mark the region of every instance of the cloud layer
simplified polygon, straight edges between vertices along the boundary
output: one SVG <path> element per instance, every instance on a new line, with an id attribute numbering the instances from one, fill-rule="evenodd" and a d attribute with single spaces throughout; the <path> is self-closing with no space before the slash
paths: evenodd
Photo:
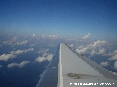
<path id="1" fill-rule="evenodd" d="M 19 67 L 20 68 L 24 66 L 29 63 L 31 62 L 29 61 L 24 61 L 22 62 L 18 64 L 19 63 L 14 63 L 8 64 L 7 68 L 8 66 L 8 68 Z"/>
<path id="2" fill-rule="evenodd" d="M 0 56 L 0 60 L 7 61 L 10 59 L 14 58 L 18 55 L 23 53 L 27 53 L 27 52 L 35 50 L 33 49 L 35 48 L 30 48 L 26 50 L 22 50 L 12 51 L 8 54 L 3 54 Z"/>

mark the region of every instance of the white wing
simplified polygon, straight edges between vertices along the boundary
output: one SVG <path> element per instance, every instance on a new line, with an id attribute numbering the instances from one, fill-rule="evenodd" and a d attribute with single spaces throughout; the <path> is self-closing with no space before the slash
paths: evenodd
<path id="1" fill-rule="evenodd" d="M 44 73 L 41 79 L 38 83 L 36 87 L 80 87 L 78 86 L 83 87 L 117 87 L 117 76 L 113 74 L 107 70 L 103 68 L 97 64 L 88 59 L 83 56 L 82 56 L 69 47 L 65 44 L 61 43 L 56 51 L 55 55 L 52 60 L 48 66 L 47 70 Z"/>

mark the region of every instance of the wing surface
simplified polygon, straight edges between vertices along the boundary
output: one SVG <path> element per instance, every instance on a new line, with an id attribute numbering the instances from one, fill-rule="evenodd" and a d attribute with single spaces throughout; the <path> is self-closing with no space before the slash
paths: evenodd
<path id="1" fill-rule="evenodd" d="M 48 66 L 48 67 L 44 73 L 41 79 L 38 83 L 36 87 L 117 87 L 117 76 L 113 74 L 109 71 L 103 68 L 99 65 L 95 63 L 81 55 L 76 52 L 65 44 L 61 42 L 57 50 L 56 51 L 55 55 L 52 60 Z"/>

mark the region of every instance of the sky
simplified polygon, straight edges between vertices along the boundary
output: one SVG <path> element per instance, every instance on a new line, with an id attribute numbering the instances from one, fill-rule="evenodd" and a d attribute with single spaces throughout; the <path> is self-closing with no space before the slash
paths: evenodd
<path id="1" fill-rule="evenodd" d="M 42 35 L 40 34 L 53 35 L 57 35 L 60 37 L 67 37 L 80 38 L 89 33 L 92 37 L 90 38 L 95 39 L 112 39 L 116 40 L 117 32 L 117 0 L 0 0 L 0 34 L 6 33 L 5 34 L 9 33 L 13 34 L 14 33 L 19 34 L 23 34 L 27 35 L 31 34 Z"/>

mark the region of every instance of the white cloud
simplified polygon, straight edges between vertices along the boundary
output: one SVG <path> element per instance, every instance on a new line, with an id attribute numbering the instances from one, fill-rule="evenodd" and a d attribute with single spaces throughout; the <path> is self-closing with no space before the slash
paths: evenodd
<path id="1" fill-rule="evenodd" d="M 69 41 L 77 41 L 77 38 L 67 38 L 64 40 Z"/>
<path id="2" fill-rule="evenodd" d="M 101 47 L 106 44 L 106 41 L 102 40 L 103 41 L 97 40 L 99 41 L 95 41 L 95 42 L 88 45 L 83 45 L 79 46 L 76 50 L 77 52 L 83 54 L 90 53 L 91 56 L 95 54 L 104 54 L 106 50 L 103 48 Z"/>
<path id="3" fill-rule="evenodd" d="M 19 67 L 20 68 L 29 63 L 31 62 L 29 61 L 24 61 L 22 62 L 18 64 L 19 63 L 14 63 L 8 64 L 8 68 Z"/>
<path id="4" fill-rule="evenodd" d="M 55 34 L 51 35 L 42 34 L 41 37 L 41 38 L 45 39 L 43 38 L 52 39 L 57 39 L 58 37 L 58 35 L 53 35 Z"/>
<path id="5" fill-rule="evenodd" d="M 31 44 L 28 46 L 32 47 L 36 45 L 37 44 Z"/>
<path id="6" fill-rule="evenodd" d="M 112 57 L 109 58 L 109 60 L 117 60 L 117 50 L 113 51 L 115 52 L 108 54 Z"/>
<path id="7" fill-rule="evenodd" d="M 9 52 L 12 54 L 17 55 L 28 52 L 29 51 L 33 51 L 34 49 L 35 48 L 30 48 L 26 50 L 21 50 L 13 51 Z"/>
<path id="8" fill-rule="evenodd" d="M 2 66 L 3 65 L 0 65 L 0 69 Z"/>
<path id="9" fill-rule="evenodd" d="M 117 69 L 117 60 L 114 64 L 114 68 Z"/>
<path id="10" fill-rule="evenodd" d="M 76 49 L 77 52 L 82 54 L 87 53 L 85 52 L 89 49 L 86 47 L 81 49 Z"/>
<path id="11" fill-rule="evenodd" d="M 57 39 L 58 37 L 58 35 L 49 35 L 49 38 L 52 39 Z"/>
<path id="12" fill-rule="evenodd" d="M 90 37 L 90 33 L 89 33 L 81 38 L 84 40 Z"/>
<path id="13" fill-rule="evenodd" d="M 0 56 L 0 60 L 2 60 L 6 61 L 11 58 L 11 59 L 16 57 L 16 55 L 10 54 L 3 54 Z"/>
<path id="14" fill-rule="evenodd" d="M 50 50 L 48 49 L 44 50 L 39 50 L 39 53 L 43 53 L 43 54 L 48 52 Z"/>
<path id="15" fill-rule="evenodd" d="M 55 43 L 49 43 L 48 46 L 51 47 L 56 47 L 57 44 Z"/>
<path id="16" fill-rule="evenodd" d="M 3 41 L 3 45 L 4 44 L 6 45 L 10 43 L 10 41 Z"/>
<path id="17" fill-rule="evenodd" d="M 47 57 L 48 62 L 49 61 L 52 60 L 53 54 L 49 54 Z"/>
<path id="18" fill-rule="evenodd" d="M 17 40 L 17 37 L 14 37 L 10 40 L 14 42 Z"/>
<path id="19" fill-rule="evenodd" d="M 13 37 L 11 40 L 3 41 L 3 44 L 8 45 L 12 45 L 15 41 L 16 43 L 17 37 Z"/>
<path id="20" fill-rule="evenodd" d="M 27 40 L 24 41 L 15 43 L 18 45 L 23 45 L 27 43 L 29 41 Z"/>
<path id="21" fill-rule="evenodd" d="M 44 50 L 40 50 L 39 53 L 42 53 L 42 56 L 39 56 L 39 57 L 35 59 L 35 61 L 40 62 L 47 61 L 45 60 L 50 61 L 52 59 L 53 55 L 54 54 L 50 54 L 46 53 L 50 50 L 48 49 Z"/>
<path id="22" fill-rule="evenodd" d="M 46 38 L 46 36 L 47 35 L 43 34 L 42 33 L 41 38 Z"/>
<path id="23" fill-rule="evenodd" d="M 33 37 L 37 36 L 35 35 L 37 34 L 32 34 Z"/>
<path id="24" fill-rule="evenodd" d="M 98 47 L 105 44 L 107 42 L 103 40 L 102 41 L 98 40 L 99 41 L 93 42 L 95 43 L 91 45 L 94 47 L 98 46 Z"/>
<path id="25" fill-rule="evenodd" d="M 75 45 L 71 44 L 70 45 L 69 47 L 73 47 Z"/>
<path id="26" fill-rule="evenodd" d="M 91 56 L 97 54 L 97 51 L 95 50 L 91 50 L 90 55 Z"/>
<path id="27" fill-rule="evenodd" d="M 108 62 L 101 62 L 100 65 L 103 66 L 108 66 Z"/>
<path id="28" fill-rule="evenodd" d="M 44 56 L 40 57 L 39 55 L 39 57 L 35 59 L 35 61 L 40 62 L 47 61 L 45 60 L 50 61 L 52 59 L 53 55 L 54 54 L 49 54 L 46 56 Z"/>
<path id="29" fill-rule="evenodd" d="M 0 55 L 0 60 L 7 61 L 10 59 L 15 58 L 17 55 L 28 52 L 29 51 L 33 51 L 34 49 L 35 48 L 30 48 L 26 50 L 22 50 L 12 51 L 8 54 L 4 54 Z"/>
<path id="30" fill-rule="evenodd" d="M 40 62 L 45 61 L 47 59 L 44 57 L 40 57 L 39 55 L 39 57 L 35 59 L 35 61 Z"/>
<path id="31" fill-rule="evenodd" d="M 113 74 L 117 75 L 116 71 L 115 73 L 114 71 Z"/>
<path id="32" fill-rule="evenodd" d="M 99 49 L 99 50 L 97 54 L 104 54 L 105 53 L 105 49 L 103 48 Z"/>

